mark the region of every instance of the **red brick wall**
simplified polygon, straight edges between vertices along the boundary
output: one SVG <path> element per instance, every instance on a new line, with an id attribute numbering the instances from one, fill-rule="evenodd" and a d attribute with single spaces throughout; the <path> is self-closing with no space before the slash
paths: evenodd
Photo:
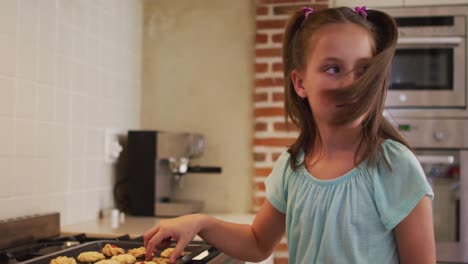
<path id="1" fill-rule="evenodd" d="M 328 7 L 328 0 L 256 0 L 256 24 L 255 69 L 254 108 L 255 132 L 253 146 L 255 165 L 254 178 L 254 210 L 258 211 L 265 198 L 265 191 L 264 180 L 269 174 L 278 156 L 291 144 L 298 135 L 297 129 L 286 130 L 285 123 L 283 98 L 284 100 L 281 51 L 283 32 L 289 11 L 299 9 L 303 6 L 309 6 L 316 10 Z M 288 263 L 286 240 L 283 238 L 275 253 L 275 263 Z"/>

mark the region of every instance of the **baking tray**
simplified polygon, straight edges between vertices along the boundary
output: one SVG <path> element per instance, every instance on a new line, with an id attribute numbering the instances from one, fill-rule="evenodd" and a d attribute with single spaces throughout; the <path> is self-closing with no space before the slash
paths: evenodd
<path id="1" fill-rule="evenodd" d="M 115 245 L 122 248 L 126 251 L 129 249 L 140 247 L 145 245 L 141 242 L 127 241 L 101 240 L 85 243 L 72 247 L 59 251 L 22 262 L 20 263 L 39 264 L 49 264 L 50 260 L 60 256 L 74 257 L 77 263 L 85 264 L 84 262 L 80 262 L 76 259 L 80 253 L 90 251 L 96 251 L 101 252 L 103 247 L 107 244 Z M 184 251 L 188 252 L 188 254 L 178 259 L 175 263 L 179 264 L 186 263 L 190 261 L 204 251 L 209 249 L 212 247 L 210 245 L 202 244 L 190 244 L 185 247 Z M 165 249 L 157 250 L 155 255 L 158 256 Z M 144 258 L 137 258 L 137 262 L 144 261 Z M 175 244 L 172 244 L 168 247 L 175 247 Z M 106 257 L 106 259 L 110 259 L 110 257 Z"/>

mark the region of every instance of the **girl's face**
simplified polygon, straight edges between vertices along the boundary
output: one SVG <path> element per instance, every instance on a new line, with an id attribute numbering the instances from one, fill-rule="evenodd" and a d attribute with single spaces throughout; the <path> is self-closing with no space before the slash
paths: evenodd
<path id="1" fill-rule="evenodd" d="M 355 24 L 349 23 L 341 23 L 339 24 L 330 24 L 319 30 L 314 36 L 311 42 L 306 62 L 307 68 L 303 71 L 292 70 L 291 77 L 296 91 L 299 96 L 308 100 L 316 121 L 320 123 L 328 123 L 333 113 L 345 106 L 349 102 L 336 102 L 324 94 L 324 91 L 346 87 L 351 84 L 364 73 L 373 54 L 374 41 L 370 33 L 365 29 Z M 362 121 L 362 118 L 352 123 L 356 125 Z"/>

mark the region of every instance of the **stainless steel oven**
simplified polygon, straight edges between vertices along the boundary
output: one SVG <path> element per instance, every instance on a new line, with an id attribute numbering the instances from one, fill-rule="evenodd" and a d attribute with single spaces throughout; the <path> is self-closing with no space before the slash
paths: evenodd
<path id="1" fill-rule="evenodd" d="M 435 119 L 397 118 L 391 120 L 400 132 L 414 149 L 416 155 L 422 166 L 435 195 L 433 202 L 433 217 L 438 261 L 463 262 L 468 262 L 468 206 L 468 119 Z"/>
<path id="2" fill-rule="evenodd" d="M 466 66 L 466 15 L 447 15 L 431 14 L 427 16 L 419 16 L 415 15 L 396 17 L 399 28 L 399 36 L 397 48 L 393 62 L 387 103 L 388 107 L 455 108 L 464 108 L 466 104 L 466 82 L 465 78 Z"/>
<path id="3" fill-rule="evenodd" d="M 399 36 L 396 50 L 389 79 L 389 88 L 386 100 L 386 108 L 393 116 L 427 118 L 463 117 L 468 119 L 467 80 L 468 73 L 467 60 L 467 39 L 468 5 L 454 6 L 414 7 L 383 9 L 397 20 Z"/>

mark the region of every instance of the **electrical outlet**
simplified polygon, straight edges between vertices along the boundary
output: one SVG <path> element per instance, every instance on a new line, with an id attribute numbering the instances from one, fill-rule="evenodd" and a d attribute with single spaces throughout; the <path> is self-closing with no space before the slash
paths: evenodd
<path id="1" fill-rule="evenodd" d="M 115 128 L 106 128 L 105 130 L 104 149 L 105 147 L 104 154 L 104 159 L 106 163 L 115 163 L 119 157 L 121 152 L 123 148 L 119 141 L 119 137 L 125 135 L 126 135 L 127 131 L 121 129 Z"/>

